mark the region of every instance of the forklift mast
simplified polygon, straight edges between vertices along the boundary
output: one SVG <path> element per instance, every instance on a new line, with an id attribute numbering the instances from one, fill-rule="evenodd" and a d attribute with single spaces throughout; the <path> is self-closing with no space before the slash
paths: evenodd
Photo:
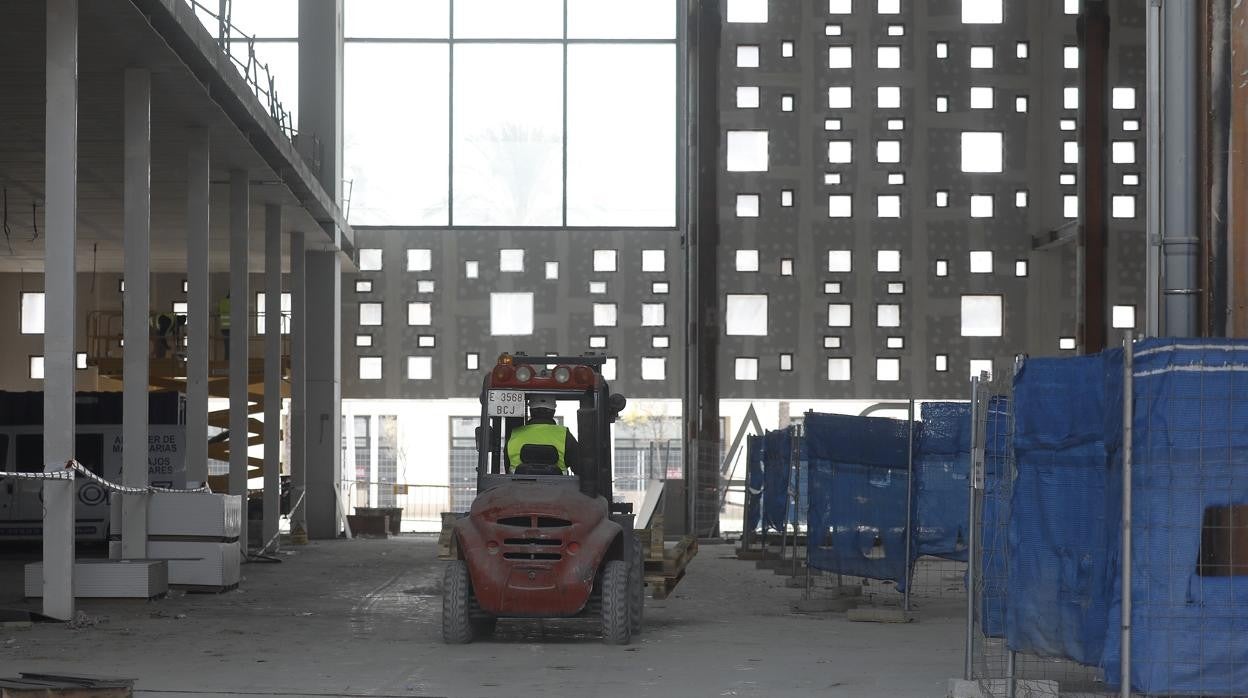
<path id="1" fill-rule="evenodd" d="M 610 393 L 608 383 L 600 373 L 606 357 L 597 353 L 580 356 L 532 356 L 517 353 L 500 355 L 498 363 L 485 375 L 480 397 L 482 426 L 478 434 L 478 492 L 482 489 L 486 476 L 507 473 L 506 444 L 512 431 L 525 423 L 525 408 L 521 403 L 518 415 L 505 417 L 489 415 L 489 398 L 492 390 L 517 391 L 548 396 L 561 400 L 578 399 L 577 438 L 579 446 L 579 461 L 577 469 L 581 492 L 590 497 L 603 497 L 614 510 L 618 506 L 613 503 L 610 427 L 627 403 L 623 396 Z"/>

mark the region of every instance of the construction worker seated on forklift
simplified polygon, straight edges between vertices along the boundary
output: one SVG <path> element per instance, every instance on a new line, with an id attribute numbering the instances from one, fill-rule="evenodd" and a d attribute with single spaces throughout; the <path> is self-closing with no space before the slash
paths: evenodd
<path id="1" fill-rule="evenodd" d="M 540 451 L 536 448 L 527 449 L 524 447 L 548 447 L 540 450 L 548 452 L 552 447 L 557 454 L 553 464 L 558 470 L 558 474 L 567 475 L 570 468 L 575 474 L 579 465 L 578 443 L 567 427 L 557 424 L 554 418 L 557 401 L 551 397 L 534 395 L 528 399 L 529 412 L 530 416 L 526 424 L 513 430 L 508 440 L 507 447 L 508 469 L 513 472 L 520 464 L 531 465 L 526 454 Z"/>

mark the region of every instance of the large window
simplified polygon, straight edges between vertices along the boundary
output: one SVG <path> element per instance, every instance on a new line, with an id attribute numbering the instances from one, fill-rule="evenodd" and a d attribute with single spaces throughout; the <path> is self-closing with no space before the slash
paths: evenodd
<path id="1" fill-rule="evenodd" d="M 574 0 L 350 0 L 345 5 L 345 162 L 350 223 L 357 225 L 674 227 L 676 220 L 676 35 L 676 0 L 634 0 L 628 3 Z"/>
<path id="2" fill-rule="evenodd" d="M 476 469 L 477 451 L 475 437 L 475 431 L 480 422 L 480 417 L 451 417 L 448 470 L 448 478 L 451 500 L 451 512 L 467 512 L 476 494 Z"/>

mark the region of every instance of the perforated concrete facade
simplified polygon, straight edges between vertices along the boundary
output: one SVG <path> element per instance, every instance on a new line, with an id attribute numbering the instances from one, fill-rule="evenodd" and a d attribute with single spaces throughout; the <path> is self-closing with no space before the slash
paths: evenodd
<path id="1" fill-rule="evenodd" d="M 1072 223 L 1078 207 L 1077 94 L 1076 20 L 1063 0 L 809 0 L 725 0 L 721 48 L 720 287 L 720 350 L 720 397 L 849 398 L 964 397 L 972 360 L 1006 370 L 1016 352 L 1050 356 L 1074 348 L 1076 274 L 1073 244 L 1033 252 L 1033 237 Z M 465 369 L 470 352 L 485 366 L 502 350 L 601 351 L 616 358 L 619 389 L 637 397 L 679 397 L 682 371 L 683 259 L 678 232 L 625 230 L 364 230 L 357 230 L 359 249 L 382 249 L 382 270 L 352 276 L 344 284 L 344 397 L 432 397 L 475 395 L 482 373 Z M 1109 165 L 1109 240 L 1108 305 L 1132 307 L 1141 324 L 1144 288 L 1143 0 L 1110 0 L 1109 84 L 1114 92 L 1107 136 L 1119 161 Z M 515 337 L 491 336 L 490 292 L 533 292 L 534 334 Z M 359 302 L 383 302 L 383 326 L 359 327 Z M 500 250 L 525 249 L 523 272 L 500 272 Z M 429 326 L 408 326 L 407 304 L 431 301 Z M 406 272 L 407 249 L 431 249 L 430 270 Z M 359 380 L 359 357 L 381 357 L 381 379 Z M 594 303 L 615 303 L 615 327 L 594 326 Z M 664 272 L 642 272 L 642 250 L 664 250 Z M 429 378 L 407 379 L 408 356 L 429 356 Z M 594 250 L 616 250 L 615 272 L 594 272 Z M 662 380 L 642 380 L 642 357 L 665 361 Z M 665 304 L 660 326 L 643 326 L 643 303 Z M 559 262 L 559 279 L 545 279 L 545 262 Z M 465 278 L 465 263 L 478 261 L 478 278 Z M 356 278 L 374 283 L 371 292 L 355 293 Z M 355 347 L 356 334 L 370 334 L 373 347 Z M 758 324 L 759 295 L 766 298 L 766 324 Z M 653 282 L 668 282 L 668 294 L 654 294 Z M 590 337 L 606 337 L 606 349 L 589 346 Z M 669 336 L 667 348 L 654 347 L 655 336 Z M 434 347 L 419 347 L 420 337 L 433 335 Z M 605 293 L 590 293 L 595 282 L 606 282 Z M 433 281 L 433 292 L 421 293 L 421 281 Z"/>

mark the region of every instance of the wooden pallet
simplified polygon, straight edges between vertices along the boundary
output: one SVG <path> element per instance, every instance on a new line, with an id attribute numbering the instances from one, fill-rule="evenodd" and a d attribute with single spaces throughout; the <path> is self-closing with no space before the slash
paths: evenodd
<path id="1" fill-rule="evenodd" d="M 453 526 L 455 521 L 463 515 L 451 512 L 441 512 L 442 526 L 438 542 L 438 559 L 443 560 L 453 560 L 458 559 L 458 553 L 453 533 Z"/>

